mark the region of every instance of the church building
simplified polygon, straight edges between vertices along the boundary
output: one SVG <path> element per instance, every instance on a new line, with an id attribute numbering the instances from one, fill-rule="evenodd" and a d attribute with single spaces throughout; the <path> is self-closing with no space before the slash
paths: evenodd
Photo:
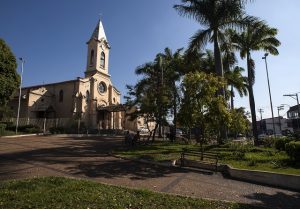
<path id="1" fill-rule="evenodd" d="M 21 95 L 20 118 L 30 120 L 39 119 L 79 118 L 87 127 L 97 129 L 124 129 L 124 121 L 122 121 L 122 116 L 124 119 L 124 106 L 120 104 L 120 100 L 121 94 L 113 84 L 109 72 L 109 58 L 110 46 L 104 31 L 103 24 L 100 19 L 87 43 L 87 63 L 84 78 L 79 77 L 75 80 L 71 80 L 55 83 L 39 85 L 22 88 Z M 16 115 L 18 107 L 18 93 L 10 103 Z"/>

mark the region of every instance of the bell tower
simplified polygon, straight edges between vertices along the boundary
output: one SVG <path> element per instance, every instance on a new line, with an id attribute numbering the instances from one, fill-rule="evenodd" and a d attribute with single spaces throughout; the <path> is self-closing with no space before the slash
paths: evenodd
<path id="1" fill-rule="evenodd" d="M 91 37 L 87 43 L 88 47 L 87 56 L 87 64 L 85 73 L 85 77 L 89 77 L 95 75 L 93 74 L 99 73 L 106 76 L 110 76 L 108 72 L 108 68 L 109 54 L 110 47 L 106 37 L 102 21 L 100 19 L 97 24 L 93 32 Z"/>

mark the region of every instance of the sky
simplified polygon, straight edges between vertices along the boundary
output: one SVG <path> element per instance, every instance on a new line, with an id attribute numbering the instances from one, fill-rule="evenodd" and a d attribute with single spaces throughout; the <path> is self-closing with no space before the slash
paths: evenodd
<path id="1" fill-rule="evenodd" d="M 173 5 L 181 2 L 179 0 L 64 0 L 0 0 L 0 38 L 4 39 L 17 58 L 22 56 L 25 60 L 23 79 L 23 86 L 27 86 L 71 80 L 77 77 L 84 77 L 87 55 L 87 47 L 86 43 L 90 37 L 101 14 L 106 35 L 111 47 L 110 53 L 109 68 L 113 84 L 121 91 L 123 97 L 126 93 L 126 84 L 135 84 L 138 78 L 134 73 L 136 67 L 154 59 L 155 55 L 168 47 L 174 51 L 179 48 L 187 47 L 190 37 L 203 26 L 193 20 L 179 16 L 177 12 L 173 9 Z M 288 97 L 283 97 L 283 94 L 300 92 L 300 70 L 299 65 L 300 29 L 297 25 L 300 19 L 300 0 L 256 0 L 246 5 L 246 12 L 251 15 L 256 16 L 266 21 L 270 26 L 278 29 L 279 33 L 277 37 L 281 42 L 279 49 L 279 56 L 269 55 L 267 59 L 273 103 L 274 115 L 277 116 L 277 106 L 283 104 L 296 105 L 296 100 Z M 254 87 L 254 92 L 257 110 L 260 108 L 264 109 L 263 118 L 270 117 L 271 112 L 264 59 L 261 59 L 265 52 L 260 51 L 252 54 L 256 64 L 256 81 Z M 237 96 L 235 100 L 235 106 L 242 106 L 249 110 L 248 97 L 241 98 Z M 284 110 L 279 113 L 286 118 L 287 105 Z M 240 60 L 239 65 L 246 68 L 245 60 Z M 17 71 L 21 70 L 19 65 Z"/>

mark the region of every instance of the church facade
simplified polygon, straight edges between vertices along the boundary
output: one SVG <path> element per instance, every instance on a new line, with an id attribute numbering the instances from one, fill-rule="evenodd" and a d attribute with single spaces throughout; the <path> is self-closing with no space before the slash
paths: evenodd
<path id="1" fill-rule="evenodd" d="M 125 122 L 130 122 L 125 120 L 123 105 L 121 105 L 121 94 L 113 84 L 109 72 L 109 56 L 110 46 L 106 37 L 102 22 L 100 19 L 93 32 L 91 37 L 87 43 L 87 64 L 84 78 L 78 77 L 77 79 L 55 83 L 39 85 L 22 88 L 21 93 L 20 118 L 26 118 L 29 120 L 43 118 L 51 119 L 60 118 L 79 118 L 87 127 L 97 129 L 126 129 Z M 11 102 L 11 106 L 16 115 L 18 107 L 18 93 Z M 137 120 L 130 123 L 137 124 Z M 137 125 L 130 124 L 133 128 Z"/>

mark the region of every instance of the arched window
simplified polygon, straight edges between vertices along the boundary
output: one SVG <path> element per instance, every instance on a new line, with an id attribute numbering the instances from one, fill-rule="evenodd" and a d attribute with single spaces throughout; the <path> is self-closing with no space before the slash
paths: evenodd
<path id="1" fill-rule="evenodd" d="M 101 68 L 105 68 L 105 53 L 103 52 L 101 52 L 100 62 L 100 66 Z"/>
<path id="2" fill-rule="evenodd" d="M 63 91 L 64 90 L 60 90 L 59 95 L 59 102 L 63 102 L 63 96 L 64 98 Z"/>
<path id="3" fill-rule="evenodd" d="M 93 65 L 94 59 L 94 50 L 91 50 L 90 57 L 90 65 Z"/>
<path id="4" fill-rule="evenodd" d="M 87 103 L 90 99 L 90 94 L 88 90 L 86 92 L 86 101 Z"/>

